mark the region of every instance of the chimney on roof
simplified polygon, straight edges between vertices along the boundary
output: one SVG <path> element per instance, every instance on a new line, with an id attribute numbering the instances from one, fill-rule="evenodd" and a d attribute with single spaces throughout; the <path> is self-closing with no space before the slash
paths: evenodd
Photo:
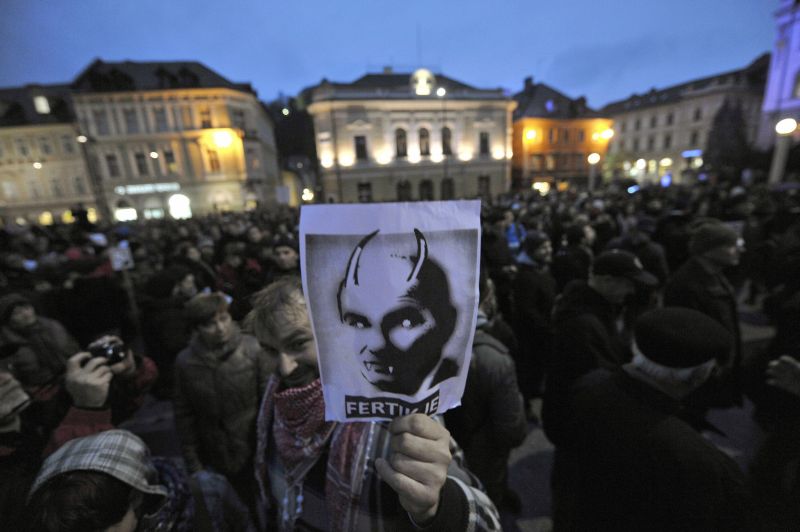
<path id="1" fill-rule="evenodd" d="M 586 111 L 587 107 L 587 101 L 585 96 L 581 96 L 576 100 L 577 104 L 577 107 L 578 113 L 583 113 Z"/>
<path id="2" fill-rule="evenodd" d="M 392 74 L 393 72 L 393 68 L 390 66 L 384 66 L 383 69 L 383 74 Z"/>
<path id="3" fill-rule="evenodd" d="M 525 78 L 524 83 L 524 89 L 526 92 L 533 88 L 533 76 L 529 76 Z"/>

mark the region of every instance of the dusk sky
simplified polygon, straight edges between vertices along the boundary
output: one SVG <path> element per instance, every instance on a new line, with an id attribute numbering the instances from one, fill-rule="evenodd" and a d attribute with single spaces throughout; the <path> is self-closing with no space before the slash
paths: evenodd
<path id="1" fill-rule="evenodd" d="M 569 1 L 517 0 L 413 0 L 390 2 L 383 0 L 305 0 L 285 3 L 265 0 L 200 1 L 193 0 L 2 0 L 3 15 L 0 19 L 0 87 L 37 83 L 69 82 L 96 57 L 105 60 L 198 60 L 235 82 L 251 82 L 263 100 L 272 100 L 280 93 L 291 95 L 323 79 L 347 82 L 388 65 L 406 73 L 421 65 L 478 87 L 520 90 L 527 75 L 574 97 L 585 95 L 594 108 L 642 91 L 742 67 L 772 48 L 775 32 L 774 15 L 780 0 L 573 0 Z"/>

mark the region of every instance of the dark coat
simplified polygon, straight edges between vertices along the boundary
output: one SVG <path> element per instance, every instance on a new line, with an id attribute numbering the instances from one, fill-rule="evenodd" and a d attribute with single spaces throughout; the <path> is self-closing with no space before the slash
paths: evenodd
<path id="1" fill-rule="evenodd" d="M 513 295 L 515 303 L 514 329 L 520 346 L 519 356 L 516 360 L 520 386 L 526 398 L 531 398 L 539 392 L 546 360 L 552 350 L 551 317 L 556 296 L 556 282 L 547 270 L 538 268 L 534 265 L 521 263 L 518 267 L 518 272 L 513 285 Z"/>
<path id="2" fill-rule="evenodd" d="M 0 343 L 4 356 L 0 364 L 7 367 L 27 389 L 53 383 L 64 374 L 67 359 L 80 350 L 78 343 L 58 321 L 39 316 L 36 324 L 23 332 L 17 331 L 6 325 L 0 329 Z"/>
<path id="3" fill-rule="evenodd" d="M 142 315 L 142 332 L 147 354 L 158 364 L 159 368 L 171 367 L 178 353 L 187 346 L 190 338 L 190 328 L 188 316 L 185 308 L 186 298 L 171 295 L 161 298 L 144 296 L 141 301 Z"/>
<path id="4" fill-rule="evenodd" d="M 460 407 L 445 413 L 445 422 L 453 437 L 462 446 L 469 468 L 484 484 L 493 500 L 501 499 L 505 486 L 506 466 L 511 449 L 521 444 L 527 434 L 527 425 L 522 397 L 518 388 L 514 363 L 504 345 L 480 329 L 475 332 L 472 358 Z"/>
<path id="5" fill-rule="evenodd" d="M 739 319 L 734 289 L 722 273 L 710 273 L 696 256 L 684 263 L 668 281 L 664 294 L 664 306 L 676 306 L 694 309 L 707 315 L 717 321 L 731 333 L 734 339 L 734 348 L 730 356 L 717 361 L 722 371 L 711 385 L 718 390 L 709 392 L 708 400 L 713 404 L 730 405 L 740 400 L 741 391 L 740 376 L 742 351 Z"/>
<path id="6" fill-rule="evenodd" d="M 251 464 L 255 447 L 255 422 L 259 404 L 269 377 L 276 369 L 276 361 L 263 352 L 254 336 L 241 334 L 237 333 L 219 349 L 209 350 L 198 337 L 194 337 L 189 346 L 179 354 L 175 369 L 175 421 L 187 467 L 191 473 L 209 467 L 224 475 L 236 475 Z"/>
<path id="7" fill-rule="evenodd" d="M 617 329 L 616 321 L 619 314 L 616 308 L 585 282 L 575 281 L 567 286 L 564 293 L 556 303 L 553 316 L 554 341 L 552 354 L 546 368 L 545 389 L 542 414 L 545 432 L 552 442 L 557 444 L 559 425 L 571 386 L 582 376 L 597 368 L 613 369 L 630 360 L 632 354 Z"/>
<path id="8" fill-rule="evenodd" d="M 750 501 L 742 473 L 734 462 L 678 417 L 680 403 L 620 370 L 613 373 L 598 369 L 581 379 L 575 386 L 564 425 L 564 443 L 559 447 L 554 482 L 556 495 L 554 521 L 555 529 L 563 531 L 740 531 L 751 530 L 748 525 Z"/>

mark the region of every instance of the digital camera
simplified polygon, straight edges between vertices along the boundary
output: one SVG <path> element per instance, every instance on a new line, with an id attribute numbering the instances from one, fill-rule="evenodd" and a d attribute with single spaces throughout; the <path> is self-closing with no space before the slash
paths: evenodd
<path id="1" fill-rule="evenodd" d="M 112 365 L 121 362 L 125 359 L 127 349 L 123 343 L 112 340 L 99 343 L 90 347 L 89 351 L 92 357 L 103 357 L 107 359 L 109 365 Z"/>

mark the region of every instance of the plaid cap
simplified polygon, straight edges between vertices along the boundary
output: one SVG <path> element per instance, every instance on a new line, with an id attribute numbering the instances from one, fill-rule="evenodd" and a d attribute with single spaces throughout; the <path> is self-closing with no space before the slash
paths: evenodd
<path id="1" fill-rule="evenodd" d="M 58 475 L 76 470 L 95 471 L 105 473 L 146 494 L 166 497 L 169 493 L 164 487 L 157 484 L 158 473 L 151 463 L 149 449 L 139 437 L 125 430 L 109 430 L 97 434 L 69 441 L 46 459 L 33 484 L 29 496 L 36 492 L 45 482 Z"/>

